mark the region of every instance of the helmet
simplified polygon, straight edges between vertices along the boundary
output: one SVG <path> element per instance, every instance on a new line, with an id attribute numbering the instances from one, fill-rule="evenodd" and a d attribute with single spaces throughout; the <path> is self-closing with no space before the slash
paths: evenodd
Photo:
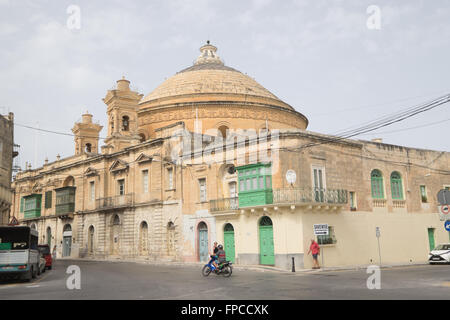
<path id="1" fill-rule="evenodd" d="M 220 245 L 217 247 L 221 250 L 224 248 L 222 247 L 224 246 Z"/>

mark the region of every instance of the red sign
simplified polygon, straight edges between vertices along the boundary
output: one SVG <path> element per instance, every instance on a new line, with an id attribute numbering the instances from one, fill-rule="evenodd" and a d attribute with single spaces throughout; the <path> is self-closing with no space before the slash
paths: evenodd
<path id="1" fill-rule="evenodd" d="M 10 221 L 9 226 L 15 226 L 19 225 L 19 221 L 16 219 L 17 218 L 13 216 Z"/>
<path id="2" fill-rule="evenodd" d="M 448 214 L 449 212 L 449 206 L 445 205 L 441 207 L 441 212 L 444 214 Z"/>

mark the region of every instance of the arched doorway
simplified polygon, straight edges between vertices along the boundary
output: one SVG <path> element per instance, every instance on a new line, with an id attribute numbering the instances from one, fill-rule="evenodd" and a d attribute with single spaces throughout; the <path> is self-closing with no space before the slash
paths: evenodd
<path id="1" fill-rule="evenodd" d="M 139 255 L 143 256 L 148 255 L 149 251 L 148 250 L 148 224 L 144 221 L 140 223 L 139 240 Z"/>
<path id="2" fill-rule="evenodd" d="M 198 225 L 198 247 L 199 245 L 198 255 L 199 261 L 206 262 L 207 262 L 209 257 L 208 244 L 208 229 L 206 223 L 202 222 Z"/>
<path id="3" fill-rule="evenodd" d="M 175 226 L 173 222 L 171 221 L 170 221 L 167 226 L 167 240 L 168 248 L 167 246 L 168 252 L 168 256 L 174 256 L 176 252 L 175 247 Z"/>
<path id="4" fill-rule="evenodd" d="M 93 254 L 94 252 L 94 233 L 95 231 L 94 226 L 91 225 L 88 230 L 88 252 L 89 254 Z"/>
<path id="5" fill-rule="evenodd" d="M 120 243 L 120 229 L 121 229 L 119 216 L 117 214 L 113 217 L 112 221 L 111 236 L 111 242 L 110 249 L 111 255 L 119 255 Z"/>
<path id="6" fill-rule="evenodd" d="M 72 234 L 72 229 L 70 224 L 66 224 L 63 229 L 63 248 L 62 255 L 63 257 L 67 257 L 70 256 L 71 252 Z"/>
<path id="7" fill-rule="evenodd" d="M 259 226 L 260 253 L 260 264 L 265 265 L 274 265 L 275 263 L 274 251 L 273 232 L 273 226 L 272 221 L 269 217 L 265 216 L 260 219 Z"/>
<path id="8" fill-rule="evenodd" d="M 226 259 L 234 263 L 235 263 L 235 245 L 234 228 L 232 224 L 228 223 L 224 226 L 224 247 L 226 255 Z"/>
<path id="9" fill-rule="evenodd" d="M 52 250 L 51 243 L 52 238 L 51 227 L 47 227 L 46 234 L 47 243 L 50 249 L 51 250 Z"/>

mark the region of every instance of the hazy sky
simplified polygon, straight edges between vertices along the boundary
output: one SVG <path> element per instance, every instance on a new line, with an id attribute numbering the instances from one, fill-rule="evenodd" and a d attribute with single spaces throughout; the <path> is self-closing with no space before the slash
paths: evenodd
<path id="1" fill-rule="evenodd" d="M 101 100 L 123 74 L 140 93 L 148 94 L 167 78 L 184 68 L 190 66 L 199 54 L 198 48 L 208 40 L 218 47 L 218 53 L 228 65 L 248 74 L 273 93 L 309 118 L 309 130 L 322 133 L 335 133 L 345 128 L 397 111 L 450 92 L 450 4 L 448 0 L 418 1 L 310 0 L 295 0 L 211 1 L 207 0 L 141 1 L 33 1 L 0 0 L 0 113 L 14 112 L 16 123 L 70 133 L 74 123 L 87 109 L 103 126 L 106 121 L 106 107 Z M 433 110 L 359 139 L 382 137 L 386 143 L 423 148 L 450 151 L 449 124 L 450 103 Z M 21 164 L 30 161 L 34 167 L 42 165 L 45 158 L 54 161 L 58 152 L 63 158 L 74 153 L 73 137 L 42 133 L 16 126 L 15 139 L 21 146 Z M 381 30 L 369 30 L 366 22 L 373 12 L 367 13 L 368 5 L 377 5 L 381 10 Z M 67 8 L 72 5 L 80 7 L 80 29 L 69 29 Z M 397 132 L 390 132 L 439 122 L 430 126 Z M 104 128 L 100 136 L 107 135 Z"/>

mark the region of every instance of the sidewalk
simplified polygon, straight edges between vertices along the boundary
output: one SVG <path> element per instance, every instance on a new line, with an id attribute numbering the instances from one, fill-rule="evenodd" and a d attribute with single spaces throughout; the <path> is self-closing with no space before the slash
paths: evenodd
<path id="1" fill-rule="evenodd" d="M 233 264 L 233 268 L 237 270 L 282 273 L 286 274 L 305 274 L 327 272 L 353 271 L 366 270 L 369 265 L 334 267 L 327 267 L 319 269 L 296 269 L 295 273 L 290 270 L 283 269 L 271 266 L 255 265 L 245 265 Z M 206 262 L 184 262 L 162 261 L 158 261 L 135 258 L 137 259 L 107 258 L 59 258 L 56 260 L 79 261 L 108 262 L 123 262 L 161 266 L 198 266 L 200 269 Z M 399 267 L 408 267 L 428 265 L 428 262 L 416 262 L 418 263 L 382 265 L 381 269 L 389 269 Z"/>

